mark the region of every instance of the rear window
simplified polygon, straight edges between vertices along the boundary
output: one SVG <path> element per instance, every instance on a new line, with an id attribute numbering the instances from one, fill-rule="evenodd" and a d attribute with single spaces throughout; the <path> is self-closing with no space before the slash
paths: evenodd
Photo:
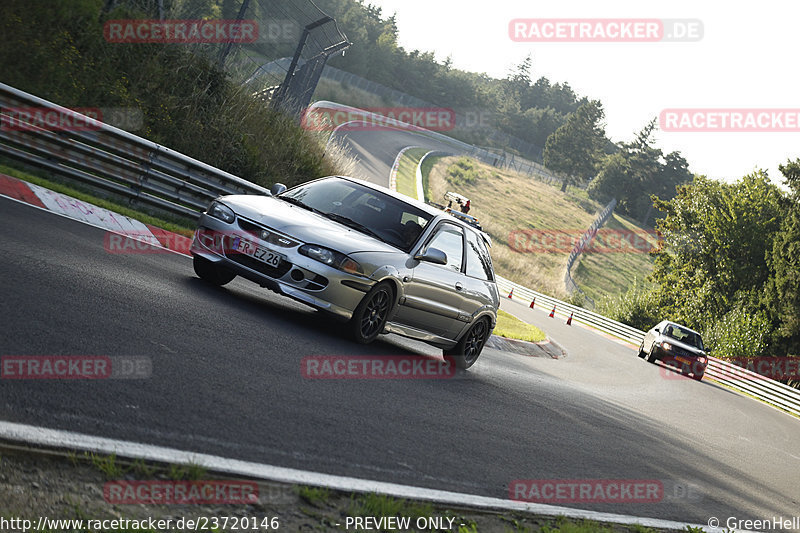
<path id="1" fill-rule="evenodd" d="M 490 255 L 483 239 L 472 231 L 466 231 L 467 243 L 466 250 L 467 264 L 466 275 L 488 281 L 494 281 L 493 269 Z"/>

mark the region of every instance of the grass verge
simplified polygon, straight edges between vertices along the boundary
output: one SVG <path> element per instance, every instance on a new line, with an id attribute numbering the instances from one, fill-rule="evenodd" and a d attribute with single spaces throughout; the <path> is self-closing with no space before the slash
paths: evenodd
<path id="1" fill-rule="evenodd" d="M 648 243 L 643 246 L 626 248 L 624 252 L 606 253 L 588 251 L 581 255 L 576 266 L 573 270 L 573 278 L 589 297 L 597 301 L 609 295 L 616 296 L 625 293 L 631 286 L 634 279 L 644 280 L 653 270 L 654 260 L 647 250 L 648 245 L 654 247 L 657 243 L 656 236 L 639 226 L 631 219 L 615 213 L 607 222 L 601 232 L 601 240 L 605 231 L 619 232 L 620 236 L 632 235 Z"/>
<path id="2" fill-rule="evenodd" d="M 178 520 L 201 522 L 203 516 L 210 522 L 201 531 L 233 531 L 246 529 L 231 523 L 248 519 L 248 530 L 255 523 L 284 531 L 403 531 L 469 533 L 498 532 L 511 533 L 656 533 L 661 531 L 635 524 L 630 526 L 511 511 L 488 511 L 462 506 L 452 506 L 373 493 L 353 493 L 318 487 L 236 478 L 228 474 L 206 471 L 195 465 L 176 465 L 127 460 L 118 456 L 101 456 L 74 451 L 35 450 L 4 445 L 0 449 L 1 474 L 0 499 L 4 503 L 0 518 L 31 520 L 34 526 L 40 516 L 53 520 L 80 520 L 83 524 L 39 529 L 44 532 L 69 530 L 81 533 L 98 530 L 88 527 L 87 521 L 120 519 L 139 522 L 139 526 L 105 527 L 103 531 L 148 533 L 158 531 L 146 525 L 148 520 L 172 520 L 171 526 L 160 531 L 181 531 L 191 529 L 175 527 Z M 121 481 L 127 482 L 156 481 L 163 487 L 170 482 L 237 481 L 257 484 L 257 497 L 244 504 L 202 504 L 109 503 L 105 483 Z M 394 524 L 408 524 L 405 528 L 391 527 L 387 522 L 377 527 L 358 527 L 356 520 L 369 518 L 376 521 L 385 518 L 394 518 Z M 215 526 L 209 520 L 219 516 L 219 525 Z M 227 528 L 221 522 L 227 516 Z"/>
<path id="3" fill-rule="evenodd" d="M 496 335 L 508 338 L 534 342 L 540 342 L 546 339 L 545 333 L 540 329 L 530 324 L 524 322 L 509 313 L 502 310 L 498 309 L 498 313 L 497 324 L 493 333 Z"/>
<path id="4" fill-rule="evenodd" d="M 564 194 L 558 188 L 526 175 L 495 167 L 464 157 L 439 157 L 428 174 L 430 200 L 441 202 L 446 191 L 458 192 L 472 200 L 470 214 L 476 217 L 494 242 L 491 252 L 496 272 L 501 276 L 520 284 L 562 299 L 569 298 L 563 282 L 566 263 L 573 244 L 590 226 L 604 206 L 590 199 L 584 190 L 571 188 Z M 595 300 L 606 294 L 614 296 L 623 293 L 634 280 L 645 278 L 653 268 L 647 254 L 639 253 L 620 254 L 594 254 L 579 271 L 581 287 Z M 617 229 L 626 229 L 640 233 L 644 231 L 632 221 L 615 216 L 610 227 Z"/>
<path id="5" fill-rule="evenodd" d="M 416 175 L 416 170 L 419 164 L 420 159 L 430 150 L 426 148 L 412 148 L 403 153 L 400 159 L 396 180 L 396 185 L 397 191 L 410 197 L 424 201 L 424 198 L 421 199 L 417 198 Z"/>

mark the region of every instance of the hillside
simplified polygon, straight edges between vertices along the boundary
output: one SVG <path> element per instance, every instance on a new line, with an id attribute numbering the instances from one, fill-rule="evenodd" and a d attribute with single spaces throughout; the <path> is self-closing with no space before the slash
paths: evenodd
<path id="1" fill-rule="evenodd" d="M 520 284 L 560 298 L 568 298 L 563 281 L 565 265 L 574 241 L 589 227 L 604 206 L 588 198 L 583 190 L 571 188 L 564 194 L 558 188 L 514 172 L 495 168 L 467 158 L 446 157 L 436 160 L 430 171 L 426 193 L 429 199 L 442 204 L 445 191 L 455 191 L 471 199 L 470 214 L 476 217 L 493 240 L 492 255 L 497 273 Z M 584 256 L 573 271 L 577 282 L 588 295 L 596 300 L 605 295 L 622 294 L 636 279 L 643 280 L 652 269 L 652 260 L 647 253 L 627 251 L 612 254 L 602 250 Z M 635 222 L 615 214 L 608 222 L 608 228 L 631 231 L 639 235 L 645 232 Z"/>

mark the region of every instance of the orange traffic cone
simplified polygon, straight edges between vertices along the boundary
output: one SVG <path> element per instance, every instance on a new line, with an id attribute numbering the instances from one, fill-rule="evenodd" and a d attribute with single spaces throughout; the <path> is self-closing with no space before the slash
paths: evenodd
<path id="1" fill-rule="evenodd" d="M 510 299 L 513 297 L 513 291 L 514 289 L 512 288 L 507 297 Z"/>
<path id="2" fill-rule="evenodd" d="M 571 325 L 571 323 L 573 318 L 573 314 L 572 312 L 567 320 L 566 325 Z"/>
<path id="3" fill-rule="evenodd" d="M 555 309 L 556 311 L 556 307 L 554 304 L 554 307 L 552 311 L 550 312 L 549 317 L 552 318 L 554 317 Z"/>
<path id="4" fill-rule="evenodd" d="M 534 308 L 535 302 L 535 298 L 533 298 L 532 302 L 531 302 L 529 307 L 532 308 Z"/>

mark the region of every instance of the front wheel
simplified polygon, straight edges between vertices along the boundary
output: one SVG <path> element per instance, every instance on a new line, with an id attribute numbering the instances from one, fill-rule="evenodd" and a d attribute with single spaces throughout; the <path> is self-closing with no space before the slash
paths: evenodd
<path id="1" fill-rule="evenodd" d="M 647 354 L 647 361 L 650 363 L 654 363 L 658 360 L 656 352 L 656 345 L 652 345 L 649 354 Z"/>
<path id="2" fill-rule="evenodd" d="M 474 324 L 470 328 L 453 348 L 444 350 L 445 359 L 454 363 L 457 368 L 466 369 L 472 366 L 477 360 L 480 355 L 483 348 L 490 335 L 489 324 L 486 319 L 481 319 Z"/>
<path id="3" fill-rule="evenodd" d="M 644 358 L 646 355 L 645 351 L 644 353 L 644 348 L 643 341 L 639 348 L 638 353 L 638 357 L 640 358 Z"/>
<path id="4" fill-rule="evenodd" d="M 393 292 L 387 283 L 380 283 L 371 289 L 358 305 L 350 321 L 351 334 L 355 341 L 365 345 L 372 342 L 383 330 L 388 319 L 392 306 Z"/>
<path id="5" fill-rule="evenodd" d="M 221 286 L 226 284 L 233 280 L 236 276 L 234 272 L 219 266 L 208 260 L 198 256 L 193 256 L 193 264 L 194 270 L 198 277 L 215 285 Z"/>

